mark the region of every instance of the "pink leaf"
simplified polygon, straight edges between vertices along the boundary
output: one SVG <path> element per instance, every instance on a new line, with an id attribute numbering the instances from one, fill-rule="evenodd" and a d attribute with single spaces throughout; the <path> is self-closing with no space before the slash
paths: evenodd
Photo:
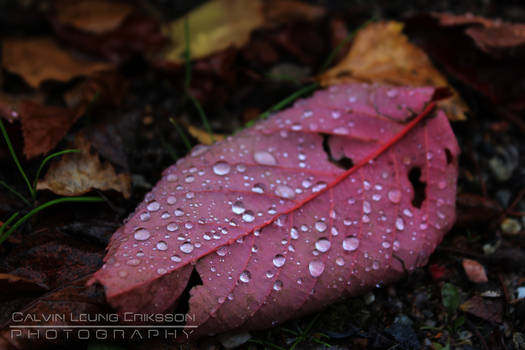
<path id="1" fill-rule="evenodd" d="M 392 282 L 405 272 L 425 264 L 428 257 L 454 222 L 458 146 L 446 117 L 442 111 L 433 112 L 435 88 L 410 88 L 355 84 L 331 87 L 257 125 L 210 147 L 196 146 L 191 154 L 166 170 L 162 179 L 112 238 L 104 267 L 96 273 L 91 282 L 98 281 L 105 286 L 108 301 L 120 311 L 155 313 L 172 309 L 188 283 L 194 268 L 203 282 L 190 290 L 189 311 L 197 336 L 225 331 L 236 328 L 251 329 L 264 328 L 319 309 L 341 298 L 362 293 L 379 284 Z"/>

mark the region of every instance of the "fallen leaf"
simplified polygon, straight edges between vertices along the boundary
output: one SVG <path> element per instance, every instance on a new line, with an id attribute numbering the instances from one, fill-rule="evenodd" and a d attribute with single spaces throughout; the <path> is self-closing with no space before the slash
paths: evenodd
<path id="1" fill-rule="evenodd" d="M 60 345 L 71 344 L 71 340 L 85 339 L 88 331 L 91 338 L 96 336 L 87 329 L 79 332 L 73 328 L 83 325 L 93 326 L 102 322 L 94 320 L 87 321 L 87 315 L 95 315 L 108 314 L 108 310 L 104 306 L 102 289 L 94 287 L 85 288 L 85 282 L 88 276 L 61 286 L 49 293 L 43 295 L 29 303 L 21 310 L 16 310 L 18 317 L 30 317 L 17 322 L 11 318 L 0 332 L 0 349 L 28 349 L 56 347 Z M 37 326 L 50 328 L 49 332 L 45 333 L 41 330 L 37 334 L 35 329 L 18 327 L 21 326 Z M 64 326 L 73 326 L 72 328 Z"/>
<path id="2" fill-rule="evenodd" d="M 117 29 L 123 22 L 135 9 L 131 4 L 117 1 L 95 0 L 82 0 L 73 2 L 66 0 L 54 1 L 54 8 L 56 12 L 56 19 L 64 25 L 68 25 L 80 30 L 97 34 L 101 34 L 107 32 Z"/>
<path id="3" fill-rule="evenodd" d="M 518 56 L 523 56 L 525 53 L 525 24 L 515 23 L 511 23 L 500 20 L 493 20 L 473 15 L 469 13 L 462 15 L 457 15 L 446 13 L 435 13 L 434 16 L 439 19 L 440 24 L 446 26 L 462 26 L 466 34 L 471 37 L 479 48 L 487 53 L 496 57 L 501 57 L 505 55 Z"/>
<path id="4" fill-rule="evenodd" d="M 480 28 L 480 23 L 467 24 L 462 20 L 455 23 L 450 19 L 455 17 L 444 13 L 435 13 L 413 16 L 405 21 L 405 31 L 412 41 L 427 52 L 432 58 L 446 68 L 448 72 L 492 100 L 497 105 L 517 111 L 525 110 L 525 85 L 521 82 L 525 81 L 525 65 L 513 55 L 518 51 L 520 47 L 510 47 L 504 50 L 497 49 L 499 53 L 497 57 L 482 50 L 473 38 L 468 32 L 468 28 Z M 482 20 L 489 24 L 491 20 Z M 479 16 L 475 22 L 480 22 Z M 443 17 L 445 22 L 441 23 Z M 507 40 L 501 37 L 502 41 Z"/>
<path id="5" fill-rule="evenodd" d="M 461 303 L 460 309 L 463 311 L 483 319 L 487 321 L 492 322 L 501 323 L 503 319 L 504 306 L 501 300 L 492 298 L 488 299 L 484 298 L 480 296 L 474 296 L 462 304 Z"/>
<path id="6" fill-rule="evenodd" d="M 36 88 L 45 81 L 54 81 L 67 82 L 76 77 L 83 76 L 88 76 L 95 72 L 107 70 L 113 68 L 110 64 L 102 62 L 94 62 L 74 56 L 70 53 L 62 48 L 51 38 L 37 38 L 35 39 L 4 39 L 2 42 L 2 64 L 5 69 L 13 73 L 20 75 L 31 87 Z"/>
<path id="7" fill-rule="evenodd" d="M 63 23 L 60 19 L 56 17 L 52 18 L 52 24 L 56 34 L 61 40 L 83 52 L 95 54 L 106 58 L 115 63 L 120 63 L 134 55 L 156 51 L 163 47 L 166 42 L 166 38 L 162 35 L 160 25 L 158 20 L 136 9 L 132 11 L 126 16 L 121 13 L 110 19 L 112 27 L 119 20 L 120 24 L 111 30 L 109 23 L 102 27 L 103 31 L 95 31 L 96 24 L 90 25 L 92 30 L 87 30 L 81 26 L 72 26 L 67 21 Z M 94 17 L 106 15 L 97 12 Z M 70 6 L 75 7 L 77 3 L 73 2 Z M 91 0 L 83 2 L 91 4 Z M 123 5 L 120 2 L 118 6 Z M 94 9 L 98 11 L 102 9 Z"/>
<path id="8" fill-rule="evenodd" d="M 127 174 L 116 174 L 115 170 L 111 164 L 107 162 L 101 162 L 98 155 L 91 151 L 91 145 L 85 137 L 80 134 L 75 137 L 74 148 L 80 149 L 81 153 L 66 154 L 59 159 L 52 162 L 44 178 L 38 181 L 37 190 L 49 190 L 56 194 L 64 196 L 75 196 L 84 194 L 95 189 L 102 190 L 114 190 L 121 193 L 126 198 L 130 198 L 131 184 L 131 177 Z"/>
<path id="9" fill-rule="evenodd" d="M 26 293 L 42 293 L 48 290 L 47 286 L 31 279 L 19 276 L 6 273 L 0 273 L 0 287 L 4 292 L 0 298 L 0 300 L 4 302 L 14 295 L 18 295 Z"/>
<path id="10" fill-rule="evenodd" d="M 360 294 L 375 287 L 379 283 L 389 283 L 424 263 L 454 222 L 458 146 L 445 114 L 441 110 L 423 120 L 433 107 L 434 88 L 414 88 L 353 84 L 331 87 L 254 126 L 211 146 L 199 146 L 164 172 L 161 180 L 112 237 L 104 265 L 89 282 L 98 282 L 105 286 L 107 300 L 120 312 L 158 313 L 173 309 L 185 289 L 191 287 L 188 313 L 195 316 L 187 324 L 195 327 L 196 336 L 236 329 L 247 330 L 265 328 L 319 309 L 345 296 Z M 187 286 L 193 270 L 200 275 L 201 285 Z"/>
<path id="11" fill-rule="evenodd" d="M 325 12 L 323 8 L 292 0 L 280 1 L 270 1 L 264 2 L 260 0 L 247 1 L 237 0 L 213 0 L 207 2 L 189 13 L 188 17 L 179 19 L 165 25 L 164 32 L 170 39 L 170 44 L 161 56 L 163 60 L 173 63 L 180 64 L 184 62 L 184 54 L 186 46 L 185 29 L 185 22 L 186 18 L 189 25 L 191 59 L 199 59 L 231 47 L 241 48 L 248 42 L 253 31 L 265 27 L 272 27 L 292 21 L 310 21 L 321 17 Z"/>
<path id="12" fill-rule="evenodd" d="M 468 108 L 457 92 L 450 86 L 446 79 L 432 64 L 425 52 L 409 42 L 407 37 L 402 34 L 403 24 L 399 22 L 390 21 L 371 23 L 358 32 L 348 54 L 336 65 L 318 77 L 322 86 L 353 82 L 371 82 L 384 83 L 405 86 L 431 86 L 442 87 L 447 86 L 455 93 L 452 98 L 441 102 L 440 106 L 444 109 L 451 120 L 465 120 Z"/>
<path id="13" fill-rule="evenodd" d="M 462 264 L 465 272 L 468 278 L 471 282 L 478 283 L 484 283 L 488 282 L 488 278 L 485 271 L 484 267 L 478 262 L 474 260 L 468 259 L 463 259 Z"/>
<path id="14" fill-rule="evenodd" d="M 22 101 L 19 106 L 19 113 L 21 124 L 22 133 L 24 138 L 24 155 L 29 159 L 46 153 L 55 147 L 62 138 L 66 135 L 68 131 L 77 119 L 74 112 L 64 107 L 52 106 L 48 106 L 30 101 Z"/>
<path id="15" fill-rule="evenodd" d="M 214 0 L 208 2 L 189 13 L 187 17 L 190 34 L 190 47 L 192 59 L 198 59 L 215 52 L 224 50 L 231 46 L 239 48 L 243 46 L 249 39 L 252 31 L 261 26 L 264 22 L 262 7 L 262 1 L 258 0 L 253 1 L 233 0 Z M 170 39 L 172 43 L 163 54 L 163 59 L 175 63 L 183 63 L 185 46 L 185 17 L 165 25 L 164 32 Z"/>
<path id="16" fill-rule="evenodd" d="M 202 129 L 196 127 L 190 124 L 185 124 L 189 134 L 202 144 L 206 145 L 210 145 L 217 141 L 221 141 L 227 136 L 223 134 L 213 133 L 213 139 L 209 132 L 206 131 Z"/>

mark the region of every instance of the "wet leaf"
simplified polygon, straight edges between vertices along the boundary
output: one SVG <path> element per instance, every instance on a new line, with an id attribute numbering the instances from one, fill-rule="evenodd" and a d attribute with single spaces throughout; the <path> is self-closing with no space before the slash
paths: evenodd
<path id="1" fill-rule="evenodd" d="M 457 287 L 450 283 L 444 283 L 441 289 L 442 305 L 446 308 L 449 313 L 455 313 L 460 305 L 461 301 L 461 298 L 459 290 Z"/>
<path id="2" fill-rule="evenodd" d="M 233 328 L 250 329 L 264 328 L 319 309 L 345 296 L 360 294 L 382 283 L 389 283 L 427 261 L 428 257 L 454 222 L 458 145 L 442 110 L 424 119 L 433 106 L 434 88 L 411 88 L 354 84 L 338 86 L 317 93 L 309 99 L 296 102 L 295 106 L 212 146 L 199 146 L 164 172 L 163 177 L 121 228 L 112 237 L 104 267 L 97 272 L 91 282 L 101 282 L 105 287 L 107 300 L 121 312 L 130 311 L 153 313 L 169 310 L 177 303 L 194 268 L 203 283 L 190 289 L 189 314 L 196 315 L 190 324 L 198 327 L 194 335 L 224 332 Z"/>
<path id="3" fill-rule="evenodd" d="M 111 69 L 111 65 L 107 63 L 90 61 L 73 55 L 58 45 L 53 39 L 47 38 L 38 38 L 34 39 L 4 39 L 2 42 L 2 65 L 6 70 L 19 75 L 33 88 L 38 88 L 40 84 L 46 81 L 54 81 L 67 82 L 76 77 L 83 76 L 88 76 L 95 72 Z"/>
<path id="4" fill-rule="evenodd" d="M 318 78 L 323 86 L 352 82 L 372 82 L 392 84 L 404 86 L 431 86 L 442 87 L 447 86 L 453 91 L 446 79 L 432 64 L 425 52 L 409 42 L 408 38 L 402 33 L 403 23 L 391 21 L 389 22 L 376 22 L 368 25 L 358 33 L 347 55 L 337 64 Z M 441 107 L 446 111 L 448 117 L 452 120 L 464 120 L 468 108 L 456 91 L 453 97 L 440 103 Z"/>
<path id="5" fill-rule="evenodd" d="M 37 190 L 49 190 L 59 195 L 66 196 L 75 196 L 84 194 L 95 189 L 104 191 L 109 190 L 114 190 L 120 192 L 125 198 L 129 198 L 131 189 L 131 177 L 127 174 L 117 174 L 115 170 L 111 164 L 107 162 L 102 162 L 97 154 L 91 151 L 91 145 L 85 137 L 80 134 L 75 137 L 74 147 L 81 150 L 81 153 L 75 153 L 64 155 L 59 159 L 52 162 L 44 178 L 40 180 L 37 185 Z"/>

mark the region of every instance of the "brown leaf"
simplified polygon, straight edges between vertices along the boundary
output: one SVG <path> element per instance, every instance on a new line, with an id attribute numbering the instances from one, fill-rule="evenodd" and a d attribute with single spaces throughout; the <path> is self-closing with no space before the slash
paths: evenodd
<path id="1" fill-rule="evenodd" d="M 446 79 L 431 63 L 427 55 L 421 50 L 409 42 L 406 36 L 402 34 L 403 24 L 398 22 L 392 21 L 388 22 L 379 22 L 370 24 L 358 33 L 348 54 L 342 61 L 319 77 L 320 82 L 324 86 L 352 82 L 374 82 L 400 85 L 450 87 Z M 441 102 L 441 106 L 446 110 L 450 120 L 464 120 L 468 108 L 456 92 L 453 98 Z"/>
<path id="2" fill-rule="evenodd" d="M 523 82 L 525 78 L 525 66 L 516 56 L 521 56 L 522 46 L 506 46 L 510 43 L 517 43 L 516 39 L 508 39 L 500 38 L 502 46 L 493 47 L 493 42 L 480 38 L 480 31 L 493 31 L 491 21 L 487 19 L 476 17 L 473 24 L 469 25 L 466 18 L 452 16 L 448 14 L 425 14 L 412 17 L 406 20 L 406 33 L 416 44 L 422 48 L 436 61 L 445 67 L 448 72 L 492 100 L 492 102 L 502 107 L 518 111 L 525 109 L 525 86 Z M 480 45 L 489 50 L 492 54 L 480 49 Z M 494 36 L 503 35 L 493 32 Z M 475 28 L 469 32 L 468 28 Z M 522 24 L 516 28 L 521 28 Z M 490 23 L 491 27 L 487 27 Z"/>
<path id="3" fill-rule="evenodd" d="M 486 299 L 480 296 L 474 296 L 461 305 L 460 304 L 460 309 L 466 312 L 483 319 L 492 322 L 501 323 L 503 320 L 503 302 L 498 299 Z"/>
<path id="4" fill-rule="evenodd" d="M 63 24 L 71 26 L 84 31 L 99 34 L 114 30 L 120 26 L 125 19 L 135 8 L 129 3 L 100 0 L 82 0 L 78 1 L 60 0 L 54 3 L 57 19 Z"/>
<path id="5" fill-rule="evenodd" d="M 479 48 L 487 53 L 496 57 L 501 57 L 507 54 L 513 56 L 523 56 L 525 53 L 525 24 L 504 22 L 500 20 L 493 20 L 482 17 L 474 16 L 471 14 L 459 15 L 455 15 L 447 13 L 436 13 L 432 15 L 439 19 L 439 23 L 444 26 L 464 26 L 466 34 L 471 37 Z"/>
<path id="6" fill-rule="evenodd" d="M 5 69 L 13 73 L 20 75 L 31 87 L 36 88 L 44 81 L 52 80 L 63 82 L 67 82 L 76 77 L 89 75 L 95 72 L 111 69 L 111 65 L 107 63 L 90 61 L 74 56 L 62 48 L 51 38 L 37 38 L 35 39 L 5 39 L 2 43 L 2 64 Z"/>
<path id="7" fill-rule="evenodd" d="M 53 149 L 66 134 L 77 118 L 71 110 L 63 107 L 42 105 L 31 101 L 22 101 L 19 107 L 19 112 L 24 140 L 24 153 L 28 159 L 42 154 L 46 154 L 49 150 Z"/>
<path id="8" fill-rule="evenodd" d="M 0 300 L 3 301 L 7 300 L 15 295 L 19 295 L 22 293 L 41 293 L 48 290 L 48 286 L 40 282 L 27 278 L 11 274 L 5 273 L 0 273 L 0 288 L 5 292 L 0 296 Z"/>
<path id="9" fill-rule="evenodd" d="M 81 153 L 70 154 L 64 155 L 58 160 L 53 161 L 44 178 L 37 183 L 37 190 L 47 189 L 59 195 L 66 196 L 74 196 L 86 193 L 94 189 L 104 190 L 114 190 L 122 193 L 125 198 L 129 198 L 131 189 L 131 177 L 127 174 L 116 174 L 115 170 L 111 164 L 107 162 L 101 162 L 98 155 L 91 151 L 91 145 L 87 139 L 79 133 L 75 139 L 75 148 L 81 149 Z"/>
<path id="10" fill-rule="evenodd" d="M 468 278 L 471 282 L 478 283 L 484 283 L 488 282 L 488 280 L 484 267 L 478 262 L 474 260 L 468 259 L 463 259 L 462 264 L 465 272 Z"/>

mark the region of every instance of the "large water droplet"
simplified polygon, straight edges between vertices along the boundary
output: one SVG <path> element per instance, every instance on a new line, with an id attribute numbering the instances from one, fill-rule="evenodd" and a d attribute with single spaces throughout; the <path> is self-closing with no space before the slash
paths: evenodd
<path id="1" fill-rule="evenodd" d="M 264 193 L 264 185 L 259 183 L 255 184 L 254 184 L 252 188 L 252 192 L 261 194 Z"/>
<path id="2" fill-rule="evenodd" d="M 244 205 L 243 202 L 239 201 L 237 201 L 233 203 L 232 208 L 232 212 L 235 214 L 241 214 L 245 212 L 246 210 Z"/>
<path id="3" fill-rule="evenodd" d="M 367 214 L 371 213 L 371 206 L 370 202 L 366 201 L 364 201 L 363 204 L 363 211 L 366 215 Z"/>
<path id="4" fill-rule="evenodd" d="M 185 242 L 180 246 L 180 250 L 184 253 L 188 254 L 192 252 L 194 248 L 193 244 L 190 242 Z"/>
<path id="5" fill-rule="evenodd" d="M 299 234 L 298 230 L 294 227 L 292 227 L 290 231 L 290 237 L 295 240 L 299 238 Z"/>
<path id="6" fill-rule="evenodd" d="M 243 271 L 240 276 L 240 281 L 244 283 L 248 283 L 251 279 L 251 273 L 248 271 Z"/>
<path id="7" fill-rule="evenodd" d="M 243 221 L 248 222 L 253 222 L 255 219 L 255 215 L 253 211 L 249 210 L 246 210 L 242 216 Z"/>
<path id="8" fill-rule="evenodd" d="M 345 263 L 344 258 L 340 256 L 338 257 L 337 257 L 335 261 L 338 266 L 343 266 Z"/>
<path id="9" fill-rule="evenodd" d="M 309 263 L 309 271 L 312 277 L 318 277 L 323 273 L 325 266 L 323 262 L 318 260 L 314 260 Z"/>
<path id="10" fill-rule="evenodd" d="M 184 211 L 180 208 L 178 208 L 174 210 L 174 215 L 177 217 L 183 216 L 184 215 Z"/>
<path id="11" fill-rule="evenodd" d="M 273 288 L 275 291 L 279 291 L 283 288 L 283 284 L 282 281 L 278 280 L 274 283 Z"/>
<path id="12" fill-rule="evenodd" d="M 331 245 L 330 241 L 326 238 L 320 238 L 320 239 L 316 241 L 315 246 L 316 249 L 321 252 L 326 252 L 330 249 Z"/>
<path id="13" fill-rule="evenodd" d="M 160 209 L 160 205 L 157 201 L 153 201 L 149 203 L 148 202 L 147 209 L 150 211 L 156 211 Z"/>
<path id="14" fill-rule="evenodd" d="M 163 251 L 167 250 L 168 248 L 168 244 L 164 241 L 159 241 L 156 246 L 158 250 Z"/>
<path id="15" fill-rule="evenodd" d="M 286 185 L 279 185 L 276 187 L 275 194 L 278 196 L 284 198 L 291 199 L 295 197 L 295 191 L 290 187 Z"/>
<path id="16" fill-rule="evenodd" d="M 404 220 L 400 217 L 399 216 L 396 220 L 395 225 L 397 230 L 401 231 L 404 230 L 405 225 L 404 224 Z"/>
<path id="17" fill-rule="evenodd" d="M 167 202 L 169 205 L 173 205 L 176 201 L 176 197 L 172 196 L 170 196 L 167 198 Z"/>
<path id="18" fill-rule="evenodd" d="M 270 153 L 266 151 L 258 151 L 254 153 L 254 159 L 256 163 L 263 165 L 276 165 L 276 160 L 274 156 Z"/>
<path id="19" fill-rule="evenodd" d="M 399 203 L 401 200 L 401 191 L 399 190 L 392 190 L 388 192 L 388 198 L 391 202 L 395 203 Z"/>
<path id="20" fill-rule="evenodd" d="M 226 175 L 230 172 L 231 168 L 230 164 L 224 161 L 219 161 L 213 165 L 213 172 L 217 175 L 222 176 Z"/>
<path id="21" fill-rule="evenodd" d="M 151 214 L 148 212 L 144 212 L 140 214 L 140 220 L 144 222 L 149 220 L 151 218 Z"/>
<path id="22" fill-rule="evenodd" d="M 279 254 L 273 258 L 273 265 L 276 267 L 282 267 L 285 263 L 286 259 L 283 255 Z"/>
<path id="23" fill-rule="evenodd" d="M 319 232 L 324 232 L 327 228 L 327 226 L 325 222 L 321 221 L 317 221 L 314 226 L 315 226 L 315 229 Z"/>
<path id="24" fill-rule="evenodd" d="M 147 229 L 143 228 L 139 228 L 135 230 L 134 234 L 134 238 L 137 240 L 142 241 L 146 240 L 151 236 L 149 231 Z"/>
<path id="25" fill-rule="evenodd" d="M 343 249 L 347 251 L 355 251 L 359 246 L 359 239 L 358 239 L 354 237 L 348 237 L 344 239 L 342 245 L 343 245 Z"/>

